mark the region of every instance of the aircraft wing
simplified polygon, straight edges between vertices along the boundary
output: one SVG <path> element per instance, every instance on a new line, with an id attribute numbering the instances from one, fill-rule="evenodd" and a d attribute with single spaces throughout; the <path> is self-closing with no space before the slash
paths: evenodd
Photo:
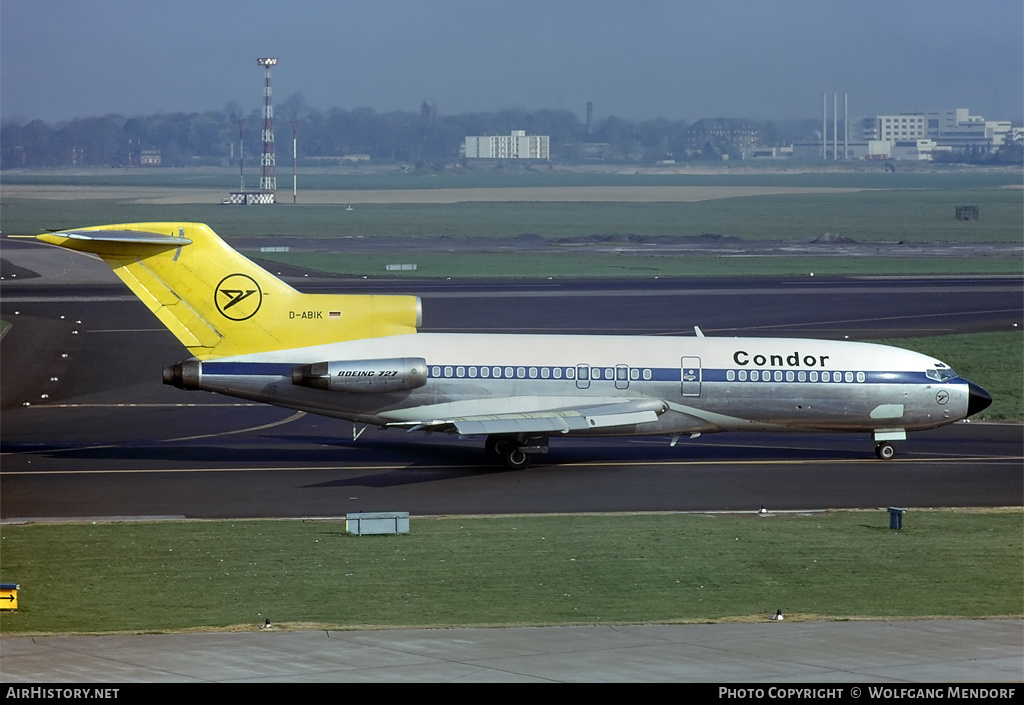
<path id="1" fill-rule="evenodd" d="M 535 411 L 459 417 L 417 423 L 408 430 L 419 430 L 457 432 L 461 435 L 477 435 L 535 433 L 565 433 L 590 429 L 602 429 L 656 422 L 659 415 L 667 411 L 668 405 L 660 399 L 625 399 L 618 402 L 596 405 L 549 409 Z"/>

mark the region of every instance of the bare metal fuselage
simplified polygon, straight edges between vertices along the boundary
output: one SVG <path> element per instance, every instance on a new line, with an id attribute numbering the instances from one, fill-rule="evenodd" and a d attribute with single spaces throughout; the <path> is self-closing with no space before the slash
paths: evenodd
<path id="1" fill-rule="evenodd" d="M 472 420 L 534 414 L 548 410 L 622 406 L 618 421 L 628 421 L 628 413 L 647 411 L 633 423 L 552 426 L 551 433 L 600 435 L 686 434 L 736 430 L 807 429 L 896 433 L 938 426 L 964 418 L 971 412 L 972 396 L 985 393 L 932 358 L 914 352 L 872 344 L 802 339 L 424 334 L 420 333 L 185 364 L 184 381 L 179 370 L 177 386 L 205 390 L 358 422 L 385 425 L 405 425 L 462 420 L 470 432 L 451 424 L 446 430 L 484 434 L 498 432 L 500 424 L 472 426 Z M 314 388 L 295 383 L 294 367 L 317 362 L 416 359 L 425 363 L 424 380 L 413 388 L 367 393 Z"/>

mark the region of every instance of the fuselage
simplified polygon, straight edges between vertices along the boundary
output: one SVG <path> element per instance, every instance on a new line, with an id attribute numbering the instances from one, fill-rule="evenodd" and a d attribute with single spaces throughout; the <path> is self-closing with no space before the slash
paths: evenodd
<path id="1" fill-rule="evenodd" d="M 987 404 L 988 395 L 934 358 L 904 349 L 866 343 L 807 339 L 449 334 L 416 333 L 184 363 L 185 373 L 167 380 L 185 388 L 206 390 L 359 422 L 386 425 L 491 415 L 505 415 L 646 399 L 664 402 L 655 419 L 600 429 L 572 429 L 562 433 L 615 435 L 703 433 L 734 430 L 807 429 L 875 432 L 876 437 L 955 422 Z M 331 361 L 387 361 L 400 359 L 423 361 L 425 379 L 412 388 L 361 393 L 314 388 L 295 383 L 295 367 Z M 342 364 L 345 375 L 360 374 Z"/>

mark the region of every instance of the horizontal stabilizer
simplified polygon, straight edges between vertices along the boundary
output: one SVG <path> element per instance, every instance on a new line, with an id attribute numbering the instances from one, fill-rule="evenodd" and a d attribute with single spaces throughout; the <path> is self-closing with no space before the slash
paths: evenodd
<path id="1" fill-rule="evenodd" d="M 191 239 L 156 233 L 127 230 L 98 230 L 96 231 L 63 231 L 57 234 L 71 239 L 97 242 L 151 245 L 161 245 L 175 247 L 191 244 Z"/>

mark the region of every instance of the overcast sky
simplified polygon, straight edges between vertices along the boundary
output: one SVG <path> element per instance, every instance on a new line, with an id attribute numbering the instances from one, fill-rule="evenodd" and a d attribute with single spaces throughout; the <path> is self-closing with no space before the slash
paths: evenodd
<path id="1" fill-rule="evenodd" d="M 115 113 L 131 117 L 162 112 L 221 110 L 233 100 L 248 113 L 262 105 L 262 75 L 257 56 L 279 57 L 272 81 L 276 101 L 298 91 L 316 109 L 371 107 L 377 111 L 418 111 L 423 99 L 435 99 L 440 115 L 514 108 L 571 110 L 582 120 L 591 100 L 597 117 L 695 119 L 720 116 L 753 118 L 820 117 L 823 93 L 848 92 L 851 117 L 963 106 L 988 119 L 1024 119 L 1024 4 L 1019 0 L 700 0 L 292 0 L 0 0 L 0 118 L 56 121 Z"/>

